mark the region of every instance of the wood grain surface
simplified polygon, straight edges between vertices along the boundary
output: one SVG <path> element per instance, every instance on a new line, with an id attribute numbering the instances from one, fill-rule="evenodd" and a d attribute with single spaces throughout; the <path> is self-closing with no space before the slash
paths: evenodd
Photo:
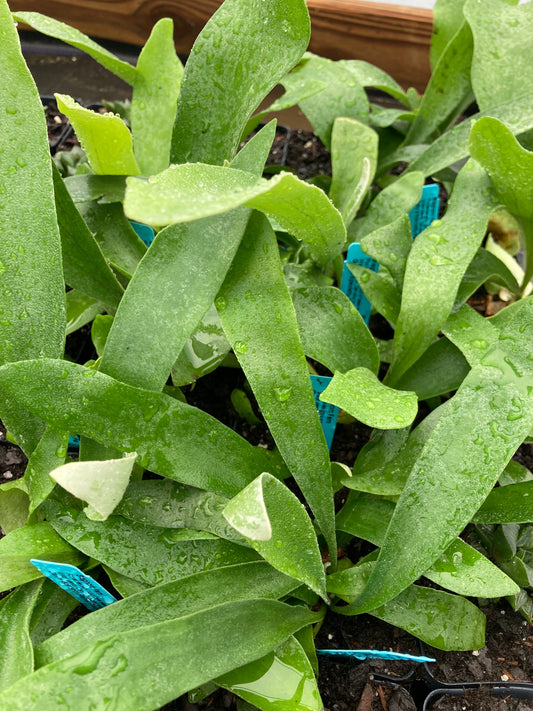
<path id="1" fill-rule="evenodd" d="M 432 11 L 360 0 L 307 0 L 312 23 L 311 51 L 333 59 L 365 59 L 386 70 L 405 87 L 413 86 L 422 92 L 429 77 L 429 50 L 432 22 Z M 176 48 L 179 53 L 187 54 L 200 30 L 220 4 L 222 0 L 10 0 L 9 4 L 12 10 L 39 11 L 73 25 L 91 36 L 139 45 L 144 43 L 154 23 L 162 17 L 170 17 L 174 19 Z"/>

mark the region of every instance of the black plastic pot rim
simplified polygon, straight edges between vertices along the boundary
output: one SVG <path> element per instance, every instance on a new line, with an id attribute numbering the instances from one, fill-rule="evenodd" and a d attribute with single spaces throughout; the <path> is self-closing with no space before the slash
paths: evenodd
<path id="1" fill-rule="evenodd" d="M 465 696 L 468 691 L 477 690 L 490 690 L 493 697 L 508 697 L 519 700 L 533 700 L 533 683 L 505 682 L 477 682 L 475 683 L 469 683 L 453 685 L 449 684 L 435 689 L 428 694 L 425 699 L 422 707 L 422 711 L 431 711 L 433 702 L 444 696 Z"/>

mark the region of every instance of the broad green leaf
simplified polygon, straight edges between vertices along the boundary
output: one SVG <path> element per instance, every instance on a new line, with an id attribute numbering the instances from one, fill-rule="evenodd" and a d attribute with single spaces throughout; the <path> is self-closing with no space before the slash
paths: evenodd
<path id="1" fill-rule="evenodd" d="M 124 199 L 126 175 L 100 175 L 88 174 L 86 175 L 76 175 L 65 178 L 65 184 L 72 198 L 76 203 L 97 200 L 105 204 L 119 202 Z"/>
<path id="2" fill-rule="evenodd" d="M 329 150 L 331 143 L 331 136 L 334 122 L 339 117 L 351 118 L 364 123 L 368 120 L 369 110 L 369 105 L 365 90 L 357 80 L 354 72 L 342 62 L 338 62 L 310 53 L 306 53 L 305 57 L 290 75 L 291 81 L 295 78 L 300 82 L 315 82 L 317 78 L 327 83 L 327 88 L 299 102 L 299 106 L 311 124 L 315 133 Z M 281 79 L 281 84 L 285 85 L 285 80 Z"/>
<path id="3" fill-rule="evenodd" d="M 50 471 L 50 477 L 63 488 L 89 505 L 85 510 L 87 517 L 96 520 L 106 520 L 120 501 L 128 485 L 136 456 L 136 452 L 119 459 L 113 459 L 102 461 L 75 461 L 66 463 Z"/>
<path id="4" fill-rule="evenodd" d="M 139 262 L 146 252 L 147 248 L 135 232 L 130 222 L 125 216 L 121 205 L 117 203 L 104 204 L 93 201 L 76 202 L 77 208 L 87 224 L 106 259 L 115 270 L 129 279 L 134 273 Z M 91 176 L 95 178 L 106 177 L 108 176 Z"/>
<path id="5" fill-rule="evenodd" d="M 74 507 L 49 499 L 42 506 L 48 520 L 58 534 L 87 555 L 105 564 L 120 573 L 146 584 L 155 585 L 206 570 L 249 561 L 257 558 L 256 553 L 248 548 L 199 532 L 182 529 L 167 529 L 125 520 L 121 517 L 112 515 L 105 521 L 95 521 L 88 519 L 85 513 Z"/>
<path id="6" fill-rule="evenodd" d="M 277 123 L 275 118 L 258 131 L 243 147 L 231 162 L 230 167 L 249 172 L 258 177 L 262 175 L 268 156 L 276 135 L 276 127 Z"/>
<path id="7" fill-rule="evenodd" d="M 187 341 L 172 368 L 171 374 L 173 386 L 179 386 L 194 382 L 199 378 L 215 370 L 224 360 L 231 348 L 222 328 L 216 307 L 212 304 L 198 325 L 194 332 Z"/>
<path id="8" fill-rule="evenodd" d="M 401 291 L 403 284 L 404 274 L 408 255 L 413 243 L 409 218 L 405 214 L 390 223 L 367 234 L 361 239 L 361 247 L 365 253 L 374 258 L 382 266 L 386 267 L 394 281 L 395 286 Z M 412 175 L 408 173 L 406 177 Z"/>
<path id="9" fill-rule="evenodd" d="M 115 311 L 123 293 L 123 289 L 107 263 L 97 242 L 76 207 L 58 171 L 54 166 L 53 173 L 56 207 L 61 238 L 63 269 L 67 285 L 104 304 L 111 311 Z"/>
<path id="10" fill-rule="evenodd" d="M 27 68 L 22 55 L 16 29 L 6 2 L 0 2 L 0 39 L 3 55 L 0 77 L 0 148 L 0 277 L 2 285 L 2 298 L 0 318 L 0 363 L 41 356 L 59 357 L 63 349 L 65 326 L 64 287 L 61 262 L 61 245 L 55 210 L 51 165 L 45 119 L 37 88 Z M 21 412 L 17 418 L 21 431 L 27 429 Z M 16 434 L 17 428 L 9 427 Z"/>
<path id="11" fill-rule="evenodd" d="M 413 163 L 428 150 L 427 146 L 423 144 L 421 145 L 399 146 L 400 137 L 392 135 L 389 146 L 383 146 L 382 154 L 380 157 L 377 170 L 377 175 L 385 177 L 388 173 L 400 163 L 405 162 L 409 164 Z M 404 173 L 409 172 L 409 166 Z M 445 135 L 450 135 L 448 131 Z"/>
<path id="12" fill-rule="evenodd" d="M 213 15 L 197 38 L 187 61 L 181 88 L 171 150 L 171 162 L 202 162 L 220 164 L 233 158 L 240 142 L 243 130 L 250 116 L 267 94 L 300 59 L 308 44 L 310 33 L 310 20 L 304 0 L 270 0 L 266 3 L 255 0 L 227 0 Z"/>
<path id="13" fill-rule="evenodd" d="M 139 175 L 139 170 L 133 152 L 131 135 L 123 120 L 113 113 L 101 114 L 84 108 L 68 95 L 55 94 L 59 110 L 68 117 L 86 154 L 92 170 L 98 175 Z"/>
<path id="14" fill-rule="evenodd" d="M 458 311 L 450 315 L 442 328 L 444 335 L 460 349 L 470 366 L 475 366 L 480 362 L 490 346 L 494 344 L 499 338 L 499 330 L 479 313 L 466 304 Z"/>
<path id="15" fill-rule="evenodd" d="M 138 267 L 120 304 L 107 339 L 100 370 L 124 382 L 153 390 L 160 390 L 167 381 L 173 365 L 202 318 L 213 303 L 237 250 L 250 212 L 243 208 L 224 215 L 210 217 L 187 224 L 171 226 L 159 232 Z M 158 329 L 154 333 L 154 322 Z"/>
<path id="16" fill-rule="evenodd" d="M 533 300 L 530 296 L 527 303 L 501 333 L 499 341 L 489 348 L 479 365 L 474 366 L 453 398 L 448 402 L 411 470 L 406 484 L 400 496 L 373 574 L 357 605 L 359 611 L 369 610 L 393 598 L 426 571 L 468 523 L 493 487 L 511 457 L 530 431 L 533 421 L 533 406 L 529 392 L 533 384 L 533 371 L 529 357 L 533 344 L 532 322 Z"/>
<path id="17" fill-rule="evenodd" d="M 455 391 L 466 376 L 470 368 L 465 358 L 459 349 L 450 341 L 446 338 L 439 338 L 430 345 L 424 353 L 399 379 L 396 384 L 397 389 L 415 391 L 419 400 L 425 400 Z"/>
<path id="18" fill-rule="evenodd" d="M 399 109 L 383 108 L 376 104 L 370 104 L 371 110 L 369 119 L 370 125 L 376 128 L 387 128 L 398 122 L 407 122 L 412 123 L 415 116 L 413 112 L 409 112 L 404 109 Z M 401 134 L 397 133 L 395 137 L 391 132 L 390 137 L 391 141 L 396 139 L 396 143 L 399 142 Z"/>
<path id="19" fill-rule="evenodd" d="M 507 524 L 496 527 L 492 541 L 491 554 L 498 563 L 507 562 L 511 562 L 516 555 L 517 551 L 517 545 L 520 528 L 520 526 L 515 524 Z"/>
<path id="20" fill-rule="evenodd" d="M 51 580 L 45 578 L 42 582 L 42 586 L 31 616 L 30 627 L 31 644 L 36 648 L 48 638 L 60 631 L 71 612 L 80 604 L 77 599 L 72 596 Z"/>
<path id="21" fill-rule="evenodd" d="M 433 10 L 433 30 L 431 42 L 430 59 L 432 70 L 434 69 L 450 41 L 459 29 L 463 21 L 463 7 L 466 0 L 436 0 Z"/>
<path id="22" fill-rule="evenodd" d="M 114 319 L 114 317 L 106 314 L 107 315 L 100 315 L 95 318 L 91 326 L 91 339 L 99 359 L 102 356 L 107 338 Z"/>
<path id="23" fill-rule="evenodd" d="M 372 611 L 372 615 L 396 627 L 400 627 L 438 649 L 462 651 L 482 648 L 485 644 L 485 630 L 486 618 L 482 611 L 474 604 L 463 597 L 439 590 L 412 585 L 397 597 L 382 608 Z"/>
<path id="24" fill-rule="evenodd" d="M 167 479 L 162 480 L 147 480 L 131 482 L 116 510 L 117 514 L 134 521 L 169 528 L 187 528 L 208 531 L 222 538 L 243 544 L 247 543 L 224 518 L 222 512 L 229 498 L 206 491 L 189 487 Z"/>
<path id="25" fill-rule="evenodd" d="M 0 658 L 0 692 L 6 689 L 23 677 L 32 673 L 34 668 L 34 654 L 29 629 L 31 614 L 42 585 L 42 581 L 33 581 L 19 588 L 0 601 L 0 643 L 2 650 L 2 654 Z"/>
<path id="26" fill-rule="evenodd" d="M 360 60 L 344 60 L 339 63 L 349 70 L 352 75 L 361 86 L 366 87 L 372 87 L 383 91 L 407 106 L 410 105 L 409 97 L 398 83 L 388 74 L 383 70 L 376 66 L 366 61 Z"/>
<path id="27" fill-rule="evenodd" d="M 324 708 L 320 697 L 314 672 L 304 649 L 294 637 L 290 637 L 285 643 L 266 656 L 217 678 L 216 683 L 249 702 L 263 711 L 280 711 L 281 707 L 285 711 L 320 711 Z"/>
<path id="28" fill-rule="evenodd" d="M 405 445 L 410 433 L 410 427 L 402 429 L 380 430 L 373 430 L 369 440 L 361 449 L 358 454 L 353 467 L 353 474 L 357 476 L 369 471 L 380 468 L 393 461 Z"/>
<path id="29" fill-rule="evenodd" d="M 334 121 L 331 138 L 332 179 L 329 194 L 329 198 L 338 209 L 346 226 L 352 222 L 374 177 L 377 163 L 378 145 L 378 134 L 366 125 L 353 119 L 339 117 Z"/>
<path id="30" fill-rule="evenodd" d="M 67 454 L 68 444 L 68 433 L 56 430 L 48 425 L 41 439 L 29 458 L 24 478 L 29 494 L 29 510 L 31 514 L 51 492 L 55 485 L 49 475 L 52 470 L 64 463 Z"/>
<path id="31" fill-rule="evenodd" d="M 242 135 L 243 139 L 261 123 L 266 116 L 273 112 L 279 112 L 294 107 L 302 101 L 327 88 L 327 83 L 317 78 L 311 79 L 304 77 L 300 78 L 294 72 L 283 76 L 283 86 L 285 90 L 284 94 L 267 107 L 254 115 L 248 120 Z"/>
<path id="32" fill-rule="evenodd" d="M 246 600 L 223 604 L 172 620 L 112 635 L 90 645 L 71 656 L 41 668 L 12 686 L 0 696 L 0 706 L 17 711 L 30 707 L 34 698 L 49 700 L 57 707 L 57 699 L 63 699 L 66 706 L 81 711 L 103 711 L 111 703 L 139 711 L 153 711 L 189 690 L 262 656 L 278 646 L 298 629 L 317 621 L 317 615 L 302 607 L 294 607 L 272 600 Z"/>
<path id="33" fill-rule="evenodd" d="M 472 32 L 467 22 L 463 21 L 457 31 L 446 46 L 434 68 L 414 120 L 406 136 L 406 145 L 429 143 L 454 122 L 474 99 L 470 77 L 473 48 Z"/>
<path id="34" fill-rule="evenodd" d="M 142 465 L 159 474 L 227 496 L 233 496 L 264 470 L 281 476 L 287 471 L 275 453 L 253 446 L 214 418 L 199 410 L 166 395 L 131 387 L 93 370 L 67 362 L 42 359 L 9 365 L 0 369 L 1 390 L 6 398 L 15 399 L 22 406 L 30 406 L 32 410 L 38 410 L 43 419 L 60 430 L 79 433 L 120 451 L 137 451 Z"/>
<path id="35" fill-rule="evenodd" d="M 30 562 L 30 558 L 44 559 L 52 561 L 77 565 L 83 560 L 83 556 L 59 536 L 52 528 L 49 523 L 39 522 L 16 529 L 0 540 L 0 590 L 4 591 L 43 576 Z"/>
<path id="36" fill-rule="evenodd" d="M 116 591 L 123 597 L 127 597 L 144 591 L 154 586 L 143 583 L 127 576 L 121 574 L 105 565 L 101 565 Z"/>
<path id="37" fill-rule="evenodd" d="M 387 275 L 374 272 L 373 270 L 358 264 L 348 263 L 347 266 L 349 270 L 358 282 L 365 296 L 370 302 L 376 311 L 384 316 L 392 325 L 396 324 L 400 310 L 401 295 L 397 287 L 395 286 Z"/>
<path id="38" fill-rule="evenodd" d="M 274 567 L 284 573 L 303 582 L 326 600 L 325 574 L 317 539 L 310 519 L 304 507 L 297 498 L 284 484 L 268 473 L 264 473 L 251 483 L 229 502 L 224 509 L 224 517 L 236 530 L 248 539 L 254 549 Z"/>
<path id="39" fill-rule="evenodd" d="M 351 489 L 389 496 L 396 496 L 402 493 L 410 471 L 416 461 L 430 434 L 447 406 L 444 404 L 434 410 L 414 429 L 410 432 L 408 437 L 404 442 L 402 435 L 398 449 L 394 448 L 390 454 L 383 453 L 380 458 L 380 448 L 378 448 L 378 456 L 368 458 L 366 450 L 362 450 L 354 465 L 352 477 L 343 481 L 344 485 Z M 392 434 L 386 433 L 389 439 Z"/>
<path id="40" fill-rule="evenodd" d="M 507 3 L 496 0 L 467 0 L 464 6 L 464 14 L 471 27 L 474 38 L 474 51 L 472 65 L 472 83 L 476 100 L 482 112 L 491 108 L 520 97 L 533 91 L 533 79 L 529 70 L 533 59 L 533 46 L 531 39 L 533 28 L 533 5 L 529 3 L 514 7 Z"/>
<path id="41" fill-rule="evenodd" d="M 423 575 L 443 588 L 465 596 L 487 598 L 495 598 L 507 595 L 517 594 L 516 585 L 510 577 L 481 553 L 466 543 L 460 538 L 456 538 L 445 551 Z"/>
<path id="42" fill-rule="evenodd" d="M 375 342 L 362 318 L 348 298 L 339 289 L 332 287 L 309 287 L 294 290 L 291 294 L 297 318 L 300 337 L 305 354 L 321 363 L 331 371 L 345 372 L 356 367 L 365 367 L 377 374 L 379 363 L 379 358 Z"/>
<path id="43" fill-rule="evenodd" d="M 361 241 L 363 246 L 362 238 L 379 229 L 389 225 L 400 225 L 407 218 L 406 214 L 420 201 L 424 179 L 423 173 L 411 172 L 402 175 L 390 185 L 386 187 L 372 200 L 363 217 L 359 218 L 349 228 L 349 238 L 353 241 Z"/>
<path id="44" fill-rule="evenodd" d="M 70 334 L 92 321 L 97 315 L 102 313 L 105 309 L 104 305 L 97 301 L 72 288 L 66 295 L 66 335 Z"/>
<path id="45" fill-rule="evenodd" d="M 494 269 L 494 273 L 490 275 L 486 288 L 489 293 L 499 292 L 502 285 L 518 297 L 523 296 L 529 296 L 533 291 L 533 283 L 528 282 L 522 292 L 518 284 L 524 282 L 524 270 L 520 265 L 517 260 L 498 243 L 494 240 L 493 236 L 489 233 L 486 243 L 486 251 L 491 259 L 495 258 L 500 269 Z M 524 241 L 528 241 L 532 236 L 528 233 L 530 229 L 529 220 L 522 219 Z M 530 251 L 526 244 L 526 250 L 529 255 Z"/>
<path id="46" fill-rule="evenodd" d="M 486 117 L 475 123 L 471 131 L 469 145 L 472 156 L 478 161 L 488 173 L 497 194 L 507 208 L 518 219 L 526 247 L 527 264 L 523 281 L 523 289 L 527 286 L 533 274 L 533 208 L 531 204 L 531 193 L 533 189 L 533 153 L 523 148 L 507 127 L 500 121 Z"/>
<path id="47" fill-rule="evenodd" d="M 133 84 L 137 73 L 133 66 L 121 60 L 75 28 L 52 18 L 36 12 L 13 12 L 13 19 L 23 23 L 44 34 L 60 40 L 82 50 L 110 71 L 129 84 Z"/>
<path id="48" fill-rule="evenodd" d="M 521 588 L 529 588 L 533 587 L 533 567 L 530 565 L 518 554 L 507 560 L 503 560 L 499 561 L 499 564 L 504 571 L 511 577 L 512 577 Z"/>
<path id="49" fill-rule="evenodd" d="M 459 286 L 454 305 L 454 310 L 463 304 L 485 283 L 487 291 L 491 291 L 487 282 L 491 281 L 490 286 L 496 285 L 496 291 L 499 291 L 503 286 L 518 296 L 520 295 L 520 288 L 517 278 L 522 282 L 524 273 L 516 260 L 488 236 L 485 248 L 480 248 L 467 269 Z M 496 256 L 496 249 L 501 256 Z M 529 295 L 526 290 L 523 295 Z"/>
<path id="50" fill-rule="evenodd" d="M 533 475 L 527 467 L 514 460 L 511 460 L 506 467 L 499 479 L 498 482 L 500 486 L 506 486 L 512 484 L 521 483 L 533 480 Z"/>
<path id="51" fill-rule="evenodd" d="M 171 582 L 162 583 L 97 611 L 95 615 L 83 617 L 41 644 L 36 651 L 36 665 L 42 666 L 77 652 L 86 646 L 110 635 L 181 617 L 221 603 L 254 598 L 278 598 L 288 594 L 298 586 L 298 582 L 282 574 L 263 561 L 254 561 L 196 573 Z"/>
<path id="52" fill-rule="evenodd" d="M 529 298 L 522 299 L 509 304 L 503 309 L 502 309 L 489 319 L 491 324 L 497 326 L 500 330 L 508 328 L 511 325 L 515 318 L 519 317 L 520 312 L 529 309 Z"/>
<path id="53" fill-rule="evenodd" d="M 256 177 L 250 173 L 232 168 L 197 163 L 176 165 L 147 181 L 140 179 L 128 179 L 124 207 L 128 217 L 153 226 L 194 221 L 198 219 L 221 214 L 243 205 L 259 210 L 276 219 L 280 226 L 294 236 L 305 241 L 311 255 L 320 264 L 325 265 L 342 250 L 346 237 L 344 225 L 340 214 L 321 190 L 288 173 L 283 173 L 268 180 Z"/>
<path id="54" fill-rule="evenodd" d="M 453 164 L 463 160 L 470 154 L 468 145 L 470 130 L 477 120 L 485 116 L 491 116 L 504 122 L 515 136 L 533 129 L 533 92 L 513 99 L 506 103 L 497 105 L 485 112 L 477 114 L 462 122 L 435 141 L 421 152 L 419 146 L 409 146 L 397 152 L 391 165 L 404 160 L 410 162 L 409 171 L 420 171 L 426 176 L 433 175 Z"/>
<path id="55" fill-rule="evenodd" d="M 430 568 L 424 572 L 424 576 L 433 582 L 457 594 L 475 597 L 492 598 L 510 594 L 516 594 L 516 587 L 511 579 L 483 555 L 460 538 L 456 538 Z M 382 545 L 386 535 L 387 527 L 394 512 L 395 505 L 390 501 L 366 494 L 355 497 L 351 494 L 346 504 L 336 518 L 338 529 L 369 541 L 378 546 Z"/>
<path id="56" fill-rule="evenodd" d="M 316 408 L 306 360 L 299 337 L 295 312 L 280 264 L 278 247 L 275 235 L 267 220 L 260 214 L 254 211 L 238 252 L 216 302 L 223 328 L 242 367 L 281 454 L 303 493 L 328 544 L 332 558 L 336 553 L 329 454 Z"/>
<path id="57" fill-rule="evenodd" d="M 370 614 L 395 626 L 404 629 L 434 647 L 446 650 L 461 650 L 478 649 L 484 646 L 485 617 L 479 608 L 464 598 L 434 589 L 412 585 L 395 598 L 379 608 L 372 610 Z M 335 592 L 344 599 L 353 600 L 364 587 L 374 566 L 374 562 L 367 562 L 328 577 L 328 591 Z M 333 609 L 342 614 L 356 614 L 352 603 L 343 607 L 338 606 Z"/>
<path id="58" fill-rule="evenodd" d="M 411 392 L 401 391 L 390 388 L 382 384 L 374 373 L 363 367 L 359 367 L 351 370 L 344 374 L 336 371 L 331 382 L 320 396 L 320 400 L 336 405 L 363 423 L 379 429 L 400 429 L 409 426 L 413 421 L 417 413 L 418 405 L 416 394 Z"/>
<path id="59" fill-rule="evenodd" d="M 533 189 L 533 153 L 523 148 L 508 127 L 498 119 L 488 117 L 484 117 L 475 122 L 471 129 L 469 144 L 471 154 L 474 159 L 479 162 L 489 175 L 498 197 L 503 201 L 506 207 L 514 216 L 533 218 L 533 207 L 531 203 L 531 193 Z"/>
<path id="60" fill-rule="evenodd" d="M 492 490 L 472 519 L 474 523 L 492 524 L 527 523 L 533 522 L 533 489 L 531 480 L 525 482 L 500 486 Z"/>
<path id="61" fill-rule="evenodd" d="M 309 626 L 298 631 L 294 636 L 295 638 L 300 644 L 304 650 L 315 674 L 318 675 L 319 671 L 319 665 L 314 640 L 313 627 Z"/>
<path id="62" fill-rule="evenodd" d="M 435 338 L 450 312 L 461 280 L 483 239 L 490 214 L 498 205 L 487 175 L 475 162 L 469 161 L 458 176 L 446 214 L 441 221 L 435 221 L 415 239 L 407 261 L 401 307 L 394 338 L 393 362 L 385 380 L 393 385 L 422 354 Z"/>
<path id="63" fill-rule="evenodd" d="M 395 504 L 390 499 L 364 493 L 350 492 L 346 502 L 336 517 L 336 523 L 337 529 L 358 538 L 368 541 L 374 545 L 381 546 L 386 534 L 387 527 L 394 512 Z M 328 577 L 328 591 L 330 586 Z"/>
<path id="64" fill-rule="evenodd" d="M 176 54 L 173 35 L 173 21 L 169 18 L 163 18 L 155 24 L 147 41 L 139 55 L 133 87 L 131 110 L 131 126 L 135 156 L 142 174 L 150 175 L 160 172 L 169 166 L 170 148 L 183 66 Z"/>
<path id="65" fill-rule="evenodd" d="M 13 481 L 4 483 L 0 487 L 0 527 L 5 535 L 10 533 L 14 530 L 22 527 L 26 524 L 29 514 L 29 498 L 26 483 L 23 479 L 18 479 Z"/>

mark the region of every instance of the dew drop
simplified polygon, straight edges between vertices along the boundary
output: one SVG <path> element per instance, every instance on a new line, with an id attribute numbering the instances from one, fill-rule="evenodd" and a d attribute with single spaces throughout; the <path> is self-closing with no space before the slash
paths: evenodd
<path id="1" fill-rule="evenodd" d="M 433 255 L 430 259 L 429 261 L 432 266 L 443 266 L 448 265 L 453 263 L 453 260 L 451 258 L 445 257 L 438 255 Z"/>
<path id="2" fill-rule="evenodd" d="M 248 350 L 248 346 L 245 342 L 241 341 L 236 341 L 233 347 L 233 350 L 237 353 L 241 354 L 245 354 Z"/>
<path id="3" fill-rule="evenodd" d="M 67 454 L 67 450 L 66 446 L 62 445 L 61 445 L 56 449 L 55 453 L 56 457 L 60 459 L 64 459 L 65 458 Z"/>
<path id="4" fill-rule="evenodd" d="M 275 398 L 280 402 L 285 402 L 291 397 L 292 391 L 292 387 L 278 387 L 273 390 Z"/>

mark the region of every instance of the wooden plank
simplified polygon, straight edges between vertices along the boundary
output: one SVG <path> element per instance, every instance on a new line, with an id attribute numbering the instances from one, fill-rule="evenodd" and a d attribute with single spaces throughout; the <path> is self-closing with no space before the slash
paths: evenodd
<path id="1" fill-rule="evenodd" d="M 430 76 L 429 55 L 433 17 L 433 11 L 361 0 L 307 0 L 312 22 L 311 51 L 333 59 L 363 59 L 385 70 L 406 88 L 413 86 L 422 93 Z"/>
<path id="2" fill-rule="evenodd" d="M 413 86 L 422 92 L 429 76 L 429 50 L 432 22 L 432 11 L 372 2 L 367 0 L 307 0 L 312 22 L 311 51 L 333 59 L 364 59 L 386 70 L 405 87 Z M 221 0 L 10 0 L 11 10 L 38 11 L 66 22 L 94 37 L 140 45 L 144 43 L 154 23 L 163 16 L 174 19 L 176 47 L 179 53 L 185 54 L 189 52 L 196 37 L 208 19 L 221 4 Z"/>

